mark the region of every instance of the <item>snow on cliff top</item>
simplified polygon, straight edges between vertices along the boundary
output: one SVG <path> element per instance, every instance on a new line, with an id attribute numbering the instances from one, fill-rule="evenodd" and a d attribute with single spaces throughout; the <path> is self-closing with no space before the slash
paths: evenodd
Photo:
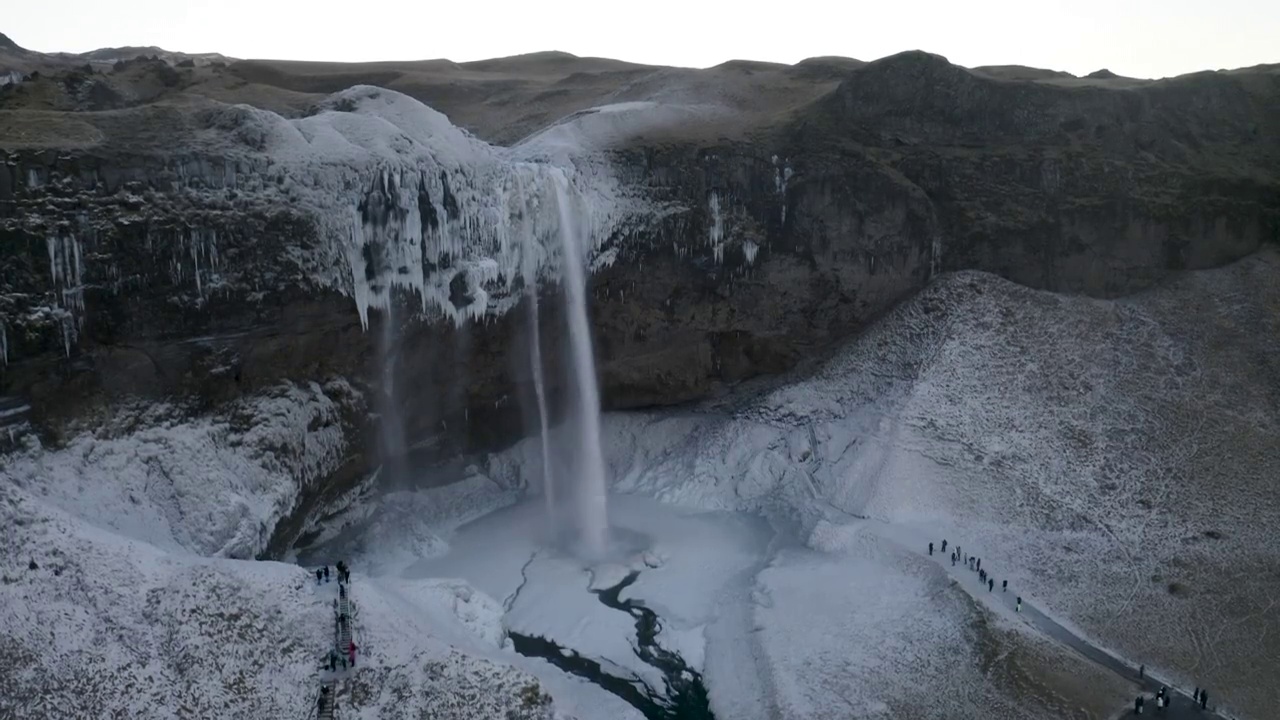
<path id="1" fill-rule="evenodd" d="M 515 146 L 515 151 L 526 156 L 545 158 L 569 158 L 585 152 L 598 151 L 620 146 L 639 137 L 658 132 L 704 122 L 729 113 L 725 107 L 706 104 L 668 104 L 650 101 L 633 101 L 600 106 L 579 111 L 526 138 Z"/>

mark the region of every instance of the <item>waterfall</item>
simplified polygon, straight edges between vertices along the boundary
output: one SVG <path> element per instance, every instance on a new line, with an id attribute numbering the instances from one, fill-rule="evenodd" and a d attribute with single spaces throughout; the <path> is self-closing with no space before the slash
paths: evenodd
<path id="1" fill-rule="evenodd" d="M 382 392 L 379 398 L 380 430 L 380 450 L 382 457 L 383 476 L 399 484 L 405 477 L 405 464 L 407 452 L 403 423 L 396 400 L 394 388 L 394 378 L 397 354 L 396 335 L 392 310 L 393 303 L 388 302 L 384 315 L 378 346 L 379 359 L 381 360 Z"/>
<path id="2" fill-rule="evenodd" d="M 531 330 L 529 342 L 530 358 L 539 422 L 539 433 L 541 456 L 542 482 L 548 513 L 548 518 L 554 527 L 557 519 L 556 496 L 550 464 L 551 455 L 549 429 L 549 416 L 546 399 L 542 362 L 539 320 L 539 303 L 537 279 L 537 259 L 534 252 L 536 246 L 531 226 L 531 209 L 524 193 L 523 183 L 518 179 L 519 195 L 523 200 L 521 219 L 521 259 L 523 280 L 529 300 L 529 321 Z"/>
<path id="3" fill-rule="evenodd" d="M 600 438 L 600 403 L 589 324 L 586 309 L 586 289 L 584 268 L 587 259 L 582 243 L 572 201 L 574 197 L 567 178 L 562 172 L 551 175 L 559 213 L 559 227 L 563 256 L 562 265 L 570 339 L 572 377 L 575 393 L 576 406 L 571 414 L 577 432 L 577 461 L 573 467 L 571 503 L 584 552 L 597 557 L 606 550 L 608 530 L 605 469 Z"/>

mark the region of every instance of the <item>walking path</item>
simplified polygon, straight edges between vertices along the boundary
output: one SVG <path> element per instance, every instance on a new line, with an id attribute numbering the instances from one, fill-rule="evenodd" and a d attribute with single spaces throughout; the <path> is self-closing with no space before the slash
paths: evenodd
<path id="1" fill-rule="evenodd" d="M 993 591 L 979 577 L 979 571 L 970 568 L 963 557 L 952 567 L 950 557 L 955 545 L 949 545 L 946 552 L 941 551 L 940 542 L 936 542 L 932 558 L 957 580 L 957 584 L 977 600 L 1012 609 L 1022 621 L 1102 667 L 1137 685 L 1145 697 L 1144 714 L 1171 720 L 1205 720 L 1215 718 L 1226 720 L 1226 716 L 1215 710 L 1214 697 L 1210 692 L 1208 709 L 1204 710 L 1183 690 L 1164 684 L 1149 674 L 1139 679 L 1139 669 L 1100 648 L 1037 609 L 1023 597 L 1020 612 L 1017 608 L 1017 589 L 1012 587 L 1003 592 L 1000 579 L 993 574 L 988 577 L 995 580 Z M 1154 697 L 1161 687 L 1167 687 L 1171 705 L 1161 711 L 1156 710 Z M 1120 716 L 1134 716 L 1133 702 L 1131 699 L 1126 710 Z M 926 540 L 921 547 L 911 549 L 922 554 L 928 554 Z M 902 544 L 902 538 L 896 537 L 897 533 L 885 533 L 891 539 Z M 973 556 L 967 549 L 962 548 L 963 554 Z"/>

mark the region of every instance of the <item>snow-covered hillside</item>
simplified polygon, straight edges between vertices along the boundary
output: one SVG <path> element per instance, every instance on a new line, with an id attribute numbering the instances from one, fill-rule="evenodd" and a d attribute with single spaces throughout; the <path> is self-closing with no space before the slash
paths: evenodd
<path id="1" fill-rule="evenodd" d="M 1200 272 L 1127 300 L 1101 301 L 1036 292 L 977 272 L 944 277 L 885 318 L 811 377 L 782 382 L 759 398 L 721 402 L 681 416 L 662 413 L 607 416 L 604 433 L 616 489 L 697 508 L 762 511 L 825 550 L 846 551 L 824 539 L 832 527 L 884 522 L 926 540 L 946 537 L 982 558 L 1023 593 L 1099 643 L 1180 683 L 1215 687 L 1222 702 L 1246 715 L 1265 717 L 1280 699 L 1270 678 L 1280 666 L 1274 626 L 1279 623 L 1280 561 L 1280 496 L 1273 490 L 1280 463 L 1280 260 L 1272 251 L 1219 270 Z M 793 596 L 806 576 L 782 569 L 760 581 Z M 808 661 L 798 660 L 774 682 L 820 683 Z M 536 485 L 536 448 L 527 443 L 509 455 Z M 782 622 L 766 605 L 754 611 L 762 628 Z M 902 616 L 895 626 L 922 633 L 920 622 Z"/>
<path id="2" fill-rule="evenodd" d="M 211 416 L 185 415 L 173 407 L 153 406 L 133 412 L 121 410 L 53 450 L 32 446 L 0 459 L 0 637 L 7 659 L 0 669 L 0 718 L 177 717 L 306 718 L 315 710 L 322 659 L 332 645 L 334 584 L 317 585 L 309 570 L 290 564 L 253 561 L 276 525 L 311 484 L 332 471 L 351 442 L 339 417 L 352 392 L 342 382 L 322 386 L 284 386 L 234 404 Z M 518 658 L 505 648 L 500 605 L 461 582 L 444 580 L 373 582 L 357 565 L 355 590 L 361 668 L 339 685 L 340 717 L 543 718 L 554 712 L 551 697 L 535 676 L 511 666 Z M 577 698 L 581 693 L 556 676 L 550 686 Z"/>
<path id="3" fill-rule="evenodd" d="M 334 583 L 319 585 L 305 568 L 277 563 L 203 558 L 179 551 L 169 552 L 97 528 L 14 487 L 0 486 L 0 517 L 5 527 L 0 633 L 8 660 L 0 671 L 0 717 L 43 718 L 115 717 L 156 718 L 183 717 L 304 718 L 314 711 L 321 661 L 332 642 Z M 340 690 L 341 717 L 540 718 L 551 713 L 551 700 L 535 678 L 501 661 L 502 630 L 493 601 L 457 582 L 426 580 L 385 588 L 356 576 L 353 592 L 359 603 L 360 668 Z M 480 657 L 489 646 L 492 658 Z"/>

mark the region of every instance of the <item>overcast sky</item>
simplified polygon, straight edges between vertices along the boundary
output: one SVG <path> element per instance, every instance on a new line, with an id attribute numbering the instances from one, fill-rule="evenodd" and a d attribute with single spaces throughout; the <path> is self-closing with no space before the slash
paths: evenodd
<path id="1" fill-rule="evenodd" d="M 1158 78 L 1193 71 L 1280 62 L 1280 0 L 995 0 L 989 1 L 933 0 L 857 2 L 853 0 L 808 0 L 717 2 L 702 0 L 487 0 L 381 0 L 377 2 L 280 0 L 31 0 L 11 2 L 0 16 L 0 30 L 22 46 L 41 51 L 84 51 L 106 46 L 149 45 L 190 52 L 220 52 L 234 57 L 353 61 L 447 58 L 460 62 L 550 49 L 655 64 L 707 67 L 733 58 L 793 63 L 809 56 L 838 55 L 871 60 L 911 48 L 940 53 L 960 65 L 1020 64 L 1084 74 L 1104 67 L 1123 75 Z"/>

